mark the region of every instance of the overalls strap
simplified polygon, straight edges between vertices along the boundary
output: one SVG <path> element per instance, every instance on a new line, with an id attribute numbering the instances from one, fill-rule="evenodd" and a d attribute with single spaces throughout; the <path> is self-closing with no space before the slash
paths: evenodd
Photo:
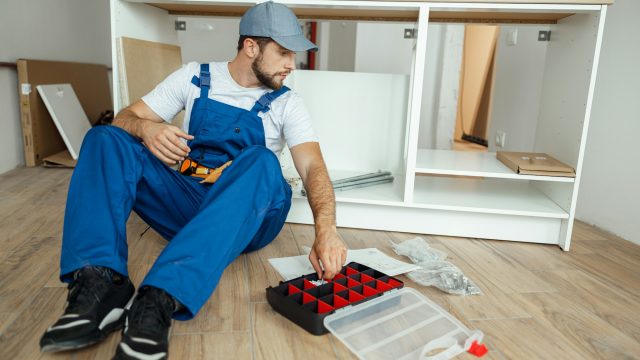
<path id="1" fill-rule="evenodd" d="M 200 65 L 200 77 L 193 76 L 191 82 L 195 85 L 201 88 L 200 98 L 208 98 L 208 94 L 210 86 L 211 78 L 209 70 L 209 63 L 204 63 Z"/>
<path id="2" fill-rule="evenodd" d="M 257 113 L 261 112 L 265 113 L 270 110 L 270 104 L 280 96 L 290 90 L 287 86 L 283 86 L 278 90 L 266 93 L 259 98 L 256 102 L 251 110 L 251 112 Z"/>

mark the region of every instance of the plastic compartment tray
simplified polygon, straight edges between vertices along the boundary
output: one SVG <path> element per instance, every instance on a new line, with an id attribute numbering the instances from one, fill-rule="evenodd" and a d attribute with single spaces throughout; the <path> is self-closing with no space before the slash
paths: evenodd
<path id="1" fill-rule="evenodd" d="M 267 287 L 266 292 L 268 303 L 278 312 L 311 333 L 317 335 L 329 333 L 323 323 L 327 316 L 343 309 L 377 298 L 386 292 L 404 287 L 402 281 L 361 264 L 353 262 L 344 266 L 334 279 L 323 285 L 316 286 L 310 281 L 318 281 L 317 273 L 306 275 L 282 283 L 275 287 Z"/>
<path id="2" fill-rule="evenodd" d="M 468 352 L 479 357 L 485 355 L 488 350 L 482 342 L 484 335 L 480 330 L 471 330 L 439 306 L 414 289 L 404 288 L 346 311 L 327 316 L 324 321 L 326 328 L 349 348 L 359 359 L 370 360 L 443 360 L 450 359 L 464 352 Z"/>

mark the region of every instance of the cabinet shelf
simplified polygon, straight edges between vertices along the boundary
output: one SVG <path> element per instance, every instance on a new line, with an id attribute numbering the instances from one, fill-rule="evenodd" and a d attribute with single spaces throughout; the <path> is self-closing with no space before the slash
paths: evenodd
<path id="1" fill-rule="evenodd" d="M 416 173 L 421 174 L 432 174 L 458 176 L 483 177 L 492 178 L 545 181 L 573 183 L 575 179 L 570 177 L 539 176 L 537 175 L 521 175 L 516 173 L 497 159 L 495 153 L 479 152 L 472 152 L 441 150 L 419 149 L 417 154 L 416 167 Z"/>
<path id="2" fill-rule="evenodd" d="M 468 179 L 418 176 L 415 183 L 414 199 L 412 206 L 433 209 L 511 215 L 565 219 L 569 217 L 568 213 L 531 184 L 527 182 L 515 182 L 506 180 L 490 179 Z"/>

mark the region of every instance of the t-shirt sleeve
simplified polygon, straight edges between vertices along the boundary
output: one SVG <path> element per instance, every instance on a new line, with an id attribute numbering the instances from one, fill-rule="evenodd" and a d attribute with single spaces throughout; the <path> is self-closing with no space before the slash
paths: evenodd
<path id="1" fill-rule="evenodd" d="M 184 109 L 187 99 L 189 85 L 191 85 L 191 78 L 193 75 L 191 69 L 193 64 L 182 65 L 182 67 L 171 74 L 161 82 L 150 92 L 141 98 L 147 106 L 165 121 L 170 122 L 180 111 Z"/>
<path id="2" fill-rule="evenodd" d="M 290 97 L 287 102 L 284 112 L 283 127 L 283 135 L 288 147 L 291 148 L 299 144 L 307 142 L 316 142 L 318 141 L 313 128 L 310 114 L 303 101 L 300 95 L 292 92 Z"/>

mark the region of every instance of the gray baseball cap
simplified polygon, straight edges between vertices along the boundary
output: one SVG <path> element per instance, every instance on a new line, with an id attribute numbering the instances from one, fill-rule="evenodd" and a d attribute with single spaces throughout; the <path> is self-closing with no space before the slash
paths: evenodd
<path id="1" fill-rule="evenodd" d="M 242 17 L 240 22 L 239 31 L 240 35 L 272 38 L 277 43 L 288 50 L 295 51 L 317 51 L 318 47 L 304 36 L 301 29 L 296 16 L 287 6 L 269 1 L 251 7 Z"/>

